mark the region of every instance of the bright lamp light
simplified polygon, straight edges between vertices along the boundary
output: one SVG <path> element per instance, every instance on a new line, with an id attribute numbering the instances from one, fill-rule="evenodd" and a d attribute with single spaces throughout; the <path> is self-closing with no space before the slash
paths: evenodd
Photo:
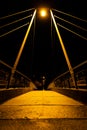
<path id="1" fill-rule="evenodd" d="M 45 9 L 41 9 L 40 11 L 40 15 L 43 17 L 44 17 L 48 14 L 47 13 Z"/>

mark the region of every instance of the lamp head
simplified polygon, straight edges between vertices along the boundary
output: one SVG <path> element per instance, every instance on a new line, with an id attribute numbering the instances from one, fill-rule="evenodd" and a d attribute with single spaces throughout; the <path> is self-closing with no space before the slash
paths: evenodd
<path id="1" fill-rule="evenodd" d="M 46 17 L 47 13 L 47 10 L 44 8 L 40 10 L 40 16 L 42 17 Z"/>
<path id="2" fill-rule="evenodd" d="M 47 8 L 45 8 L 41 7 L 43 8 L 38 8 L 38 11 L 39 17 L 46 18 L 48 17 L 49 13 L 49 9 Z"/>

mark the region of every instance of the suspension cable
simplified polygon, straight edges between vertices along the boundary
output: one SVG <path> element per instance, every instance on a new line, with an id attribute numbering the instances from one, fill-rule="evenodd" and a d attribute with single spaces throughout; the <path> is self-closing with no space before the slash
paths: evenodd
<path id="1" fill-rule="evenodd" d="M 34 19 L 34 23 L 33 34 L 33 49 L 34 47 L 34 46 L 35 34 L 36 22 L 36 15 Z"/>
<path id="2" fill-rule="evenodd" d="M 32 65 L 31 70 L 33 73 L 33 69 L 34 59 L 34 45 L 35 35 L 36 23 L 36 17 L 35 15 L 33 28 L 33 33 L 32 46 L 32 51 L 31 58 L 32 56 L 31 61 L 31 67 Z"/>
<path id="3" fill-rule="evenodd" d="M 54 9 L 51 10 L 53 10 L 60 13 L 71 17 L 84 22 L 87 22 L 87 20 L 80 18 L 70 14 L 66 13 L 65 12 Z"/>
<path id="4" fill-rule="evenodd" d="M 87 38 L 73 31 L 69 29 L 64 26 L 60 25 L 62 24 L 57 23 L 57 25 L 61 27 L 70 32 L 76 35 L 85 40 L 87 40 Z"/>
<path id="5" fill-rule="evenodd" d="M 52 20 L 52 16 L 51 19 L 51 43 L 52 55 L 53 57 L 53 31 L 52 28 L 53 27 L 52 23 L 53 25 Z"/>
<path id="6" fill-rule="evenodd" d="M 24 13 L 25 12 L 27 12 L 31 10 L 34 10 L 34 8 L 30 8 L 32 9 L 28 9 L 23 11 L 18 12 L 5 16 L 1 17 L 0 20 L 11 17 L 12 16 L 13 16 Z"/>
<path id="7" fill-rule="evenodd" d="M 52 36 L 52 16 L 51 19 L 51 41 L 53 41 Z"/>
<path id="8" fill-rule="evenodd" d="M 23 25 L 18 27 L 14 29 L 9 31 L 10 32 L 3 33 L 5 34 L 0 35 L 0 38 L 9 34 L 17 30 L 19 30 L 19 29 L 24 27 L 30 23 L 28 21 L 25 25 L 24 23 Z"/>
<path id="9" fill-rule="evenodd" d="M 8 26 L 18 22 L 28 18 L 32 16 L 32 15 L 32 14 L 25 17 L 14 21 L 10 23 L 4 25 L 0 27 L 0 29 Z"/>
<path id="10" fill-rule="evenodd" d="M 82 30 L 87 31 L 87 29 L 84 28 L 73 23 L 66 20 L 55 15 L 53 16 L 61 20 L 74 26 Z"/>

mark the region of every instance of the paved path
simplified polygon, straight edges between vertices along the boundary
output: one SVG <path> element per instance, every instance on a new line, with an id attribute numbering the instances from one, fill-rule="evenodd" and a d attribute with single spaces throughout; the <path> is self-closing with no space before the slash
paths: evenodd
<path id="1" fill-rule="evenodd" d="M 44 91 L 32 91 L 22 95 L 16 97 L 7 101 L 1 105 L 0 106 L 0 122 L 1 130 L 4 128 L 3 130 L 5 130 L 5 124 L 6 126 L 6 130 L 10 126 L 8 125 L 10 121 L 10 124 L 11 130 L 17 128 L 15 129 L 19 129 L 20 126 L 24 128 L 22 128 L 20 129 L 28 130 L 27 128 L 29 128 L 29 130 L 57 130 L 57 129 L 62 130 L 85 130 L 87 126 L 87 106 L 66 96 L 63 95 L 56 92 L 50 91 L 46 91 L 42 90 Z M 25 127 L 23 127 L 23 124 L 24 124 Z"/>

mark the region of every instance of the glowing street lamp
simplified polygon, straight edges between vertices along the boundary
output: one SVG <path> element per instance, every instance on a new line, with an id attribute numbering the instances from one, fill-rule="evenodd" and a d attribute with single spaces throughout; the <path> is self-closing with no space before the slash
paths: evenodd
<path id="1" fill-rule="evenodd" d="M 39 16 L 43 18 L 47 18 L 48 14 L 48 8 L 39 8 L 38 10 Z"/>
<path id="2" fill-rule="evenodd" d="M 44 9 L 43 8 L 40 12 L 40 15 L 43 17 L 45 17 L 47 14 L 46 10 Z"/>

